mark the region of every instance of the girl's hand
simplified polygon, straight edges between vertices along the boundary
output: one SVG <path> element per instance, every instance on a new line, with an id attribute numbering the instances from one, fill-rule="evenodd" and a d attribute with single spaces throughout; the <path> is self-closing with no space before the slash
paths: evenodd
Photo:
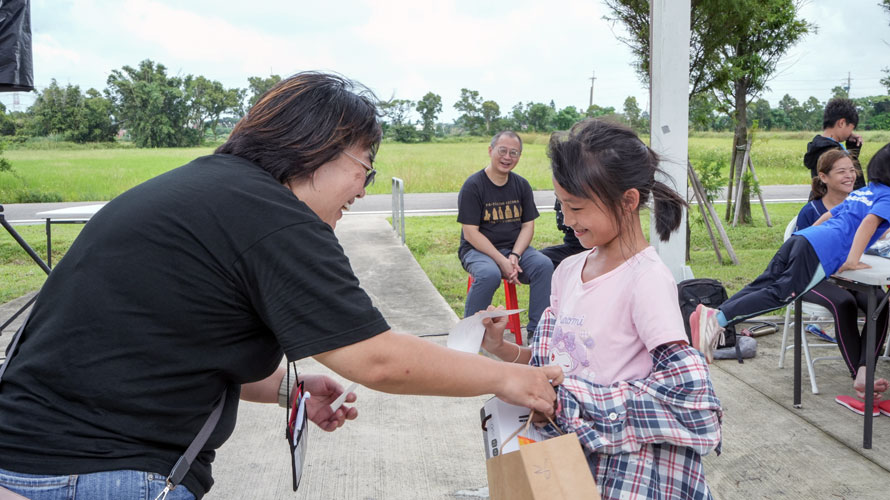
<path id="1" fill-rule="evenodd" d="M 508 318 L 507 315 L 495 318 L 483 318 L 482 323 L 485 328 L 482 344 L 483 348 L 490 353 L 501 347 L 504 342 L 504 333 Z M 488 311 L 497 310 L 504 310 L 504 306 L 500 306 L 496 308 L 490 305 L 487 309 Z"/>
<path id="2" fill-rule="evenodd" d="M 859 261 L 855 262 L 847 261 L 836 271 L 836 274 L 839 274 L 845 271 L 850 270 L 868 269 L 872 267 L 864 262 Z"/>

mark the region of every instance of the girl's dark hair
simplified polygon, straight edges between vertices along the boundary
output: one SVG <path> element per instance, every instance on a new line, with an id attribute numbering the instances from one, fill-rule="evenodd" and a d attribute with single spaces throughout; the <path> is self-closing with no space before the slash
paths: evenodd
<path id="1" fill-rule="evenodd" d="M 281 81 L 263 95 L 259 100 L 237 124 L 226 142 L 216 149 L 216 153 L 234 155 L 249 160 L 267 171 L 281 183 L 308 177 L 323 164 L 334 159 L 347 148 L 355 145 L 370 148 L 372 159 L 383 136 L 373 93 L 362 85 L 337 75 L 314 72 L 302 72 Z"/>
<path id="2" fill-rule="evenodd" d="M 890 186 L 890 142 L 875 153 L 869 162 L 867 167 L 868 181 L 875 182 Z"/>
<path id="3" fill-rule="evenodd" d="M 595 119 L 588 119 L 575 124 L 569 132 L 557 132 L 551 136 L 548 152 L 554 179 L 561 187 L 574 196 L 588 198 L 602 204 L 604 209 L 611 213 L 618 226 L 619 235 L 622 231 L 622 204 L 624 193 L 630 189 L 636 189 L 640 196 L 638 209 L 647 202 L 651 194 L 654 200 L 656 230 L 661 241 L 668 241 L 671 232 L 679 227 L 686 202 L 677 192 L 654 178 L 657 172 L 664 173 L 658 168 L 659 158 L 631 129 L 617 124 Z"/>
<path id="4" fill-rule="evenodd" d="M 830 173 L 836 162 L 842 158 L 849 156 L 847 152 L 839 148 L 835 148 L 827 151 L 822 154 L 817 161 L 817 173 L 823 173 L 827 175 Z M 812 200 L 820 199 L 826 195 L 828 190 L 827 185 L 817 176 L 812 179 Z"/>

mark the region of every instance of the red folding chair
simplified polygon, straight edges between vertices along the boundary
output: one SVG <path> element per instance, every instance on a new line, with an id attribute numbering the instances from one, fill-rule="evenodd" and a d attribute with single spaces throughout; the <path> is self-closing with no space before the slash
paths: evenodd
<path id="1" fill-rule="evenodd" d="M 503 286 L 505 293 L 505 297 L 506 309 L 510 310 L 519 308 L 515 284 L 503 279 Z M 519 313 L 509 315 L 506 329 L 514 333 L 515 339 L 517 345 L 522 345 L 522 337 Z M 474 281 L 472 275 L 468 275 L 468 280 L 467 291 L 469 291 Z"/>

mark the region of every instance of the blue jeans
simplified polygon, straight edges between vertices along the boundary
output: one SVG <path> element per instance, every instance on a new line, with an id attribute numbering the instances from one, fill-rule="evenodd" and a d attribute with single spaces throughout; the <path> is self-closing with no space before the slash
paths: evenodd
<path id="1" fill-rule="evenodd" d="M 64 475 L 40 475 L 19 473 L 0 469 L 0 485 L 31 500 L 72 500 L 113 499 L 154 500 L 166 486 L 166 475 L 130 470 L 119 470 L 86 474 Z M 194 500 L 195 496 L 182 484 L 167 494 L 167 500 Z"/>
<path id="2" fill-rule="evenodd" d="M 524 270 L 519 275 L 519 282 L 530 285 L 527 331 L 530 339 L 535 331 L 538 321 L 549 303 L 553 265 L 551 259 L 530 246 L 522 254 L 520 261 L 520 267 Z M 472 275 L 474 280 L 466 299 L 464 317 L 474 314 L 480 310 L 484 310 L 490 305 L 494 294 L 501 284 L 502 276 L 500 268 L 490 257 L 474 249 L 470 249 L 463 257 L 462 262 L 464 269 Z M 503 255 L 507 256 L 511 250 L 499 250 Z"/>

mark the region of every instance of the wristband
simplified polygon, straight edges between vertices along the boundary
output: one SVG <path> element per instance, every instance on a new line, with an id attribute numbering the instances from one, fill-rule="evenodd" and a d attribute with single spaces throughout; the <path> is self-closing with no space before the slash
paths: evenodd
<path id="1" fill-rule="evenodd" d="M 518 351 L 516 357 L 512 362 L 512 363 L 516 363 L 519 359 L 521 355 L 521 347 L 517 344 L 515 344 L 517 348 Z"/>
<path id="2" fill-rule="evenodd" d="M 288 398 L 288 394 L 292 393 L 293 387 L 297 381 L 297 377 L 289 377 L 286 373 L 282 378 L 279 386 L 278 393 L 278 402 L 279 406 L 283 408 L 287 408 L 289 404 Z"/>
<path id="3" fill-rule="evenodd" d="M 511 251 L 508 253 L 508 257 L 510 255 L 516 256 L 518 260 L 521 260 L 521 255 L 513 251 Z"/>

